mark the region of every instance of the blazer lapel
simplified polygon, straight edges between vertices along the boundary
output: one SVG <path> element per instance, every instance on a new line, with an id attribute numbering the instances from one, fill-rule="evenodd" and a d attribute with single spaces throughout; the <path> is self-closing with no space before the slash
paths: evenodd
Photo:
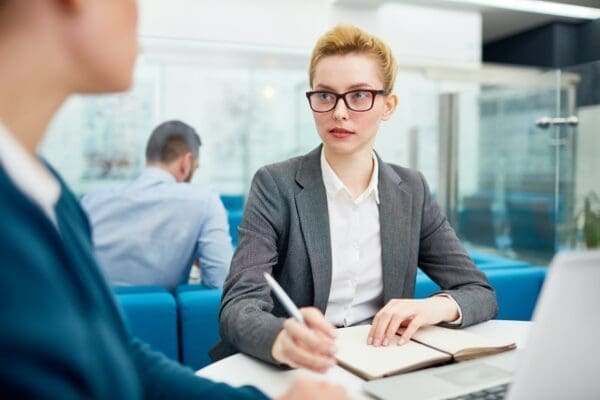
<path id="1" fill-rule="evenodd" d="M 314 305 L 324 313 L 328 302 L 331 283 L 331 273 L 332 266 L 329 221 L 326 194 L 321 172 L 320 161 L 321 145 L 304 157 L 295 179 L 302 189 L 295 196 L 297 210 L 312 272 L 314 287 Z"/>
<path id="2" fill-rule="evenodd" d="M 402 189 L 402 181 L 400 177 L 390 166 L 386 164 L 377 155 L 380 168 L 379 179 L 379 191 L 380 201 L 379 210 L 382 262 L 383 287 L 384 303 L 388 302 L 391 298 L 397 298 L 402 297 L 405 277 L 412 261 L 409 248 L 411 228 L 412 195 Z"/>

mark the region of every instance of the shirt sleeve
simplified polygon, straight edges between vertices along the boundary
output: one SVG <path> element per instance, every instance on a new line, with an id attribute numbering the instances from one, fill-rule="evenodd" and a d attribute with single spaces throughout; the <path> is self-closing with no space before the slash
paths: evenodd
<path id="1" fill-rule="evenodd" d="M 224 281 L 229 269 L 233 252 L 226 211 L 217 193 L 212 192 L 206 203 L 205 218 L 202 224 L 197 241 L 197 252 L 196 257 L 199 261 L 201 273 L 202 282 L 205 286 L 212 287 L 222 287 Z"/>

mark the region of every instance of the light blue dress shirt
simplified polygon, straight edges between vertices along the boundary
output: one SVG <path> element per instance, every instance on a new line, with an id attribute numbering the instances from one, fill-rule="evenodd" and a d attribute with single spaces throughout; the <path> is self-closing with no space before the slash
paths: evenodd
<path id="1" fill-rule="evenodd" d="M 95 252 L 102 270 L 113 285 L 160 285 L 171 289 L 179 284 L 187 282 L 191 267 L 195 259 L 199 261 L 203 285 L 214 287 L 221 287 L 228 271 L 232 255 L 232 248 L 226 212 L 218 194 L 206 185 L 183 183 L 178 183 L 170 173 L 159 168 L 146 168 L 142 175 L 131 183 L 110 190 L 89 194 L 83 198 L 82 205 L 88 214 L 92 227 Z"/>

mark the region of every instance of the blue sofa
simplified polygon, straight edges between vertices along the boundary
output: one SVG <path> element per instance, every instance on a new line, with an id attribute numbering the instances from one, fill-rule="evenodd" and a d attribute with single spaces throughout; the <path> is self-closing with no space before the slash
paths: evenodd
<path id="1" fill-rule="evenodd" d="M 211 361 L 208 355 L 208 350 L 219 340 L 218 315 L 222 290 L 207 288 L 201 285 L 181 285 L 174 291 L 179 311 L 179 335 L 181 354 L 181 362 L 195 369 L 208 365 Z"/>
<path id="2" fill-rule="evenodd" d="M 227 212 L 228 217 L 229 231 L 232 241 L 233 247 L 237 246 L 238 240 L 238 231 L 237 229 L 242 220 L 244 203 L 244 195 L 239 195 L 231 194 L 229 195 L 221 195 L 220 197 L 223 204 Z"/>
<path id="3" fill-rule="evenodd" d="M 175 360 L 179 360 L 178 319 L 178 311 L 176 302 L 172 294 L 164 288 L 156 286 L 138 286 L 136 287 L 115 287 L 114 291 L 126 325 L 131 335 L 142 339 L 154 349 L 160 351 L 168 357 Z"/>
<path id="4" fill-rule="evenodd" d="M 156 287 L 115 288 L 115 294 L 122 308 L 125 319 L 131 333 L 147 342 L 155 349 L 195 369 L 202 368 L 210 363 L 208 352 L 218 339 L 219 334 L 218 321 L 218 312 L 222 293 L 220 289 L 210 289 L 200 285 L 181 285 L 172 293 Z M 531 318 L 547 269 L 543 267 L 535 267 L 523 262 L 473 252 L 471 255 L 476 263 L 486 275 L 496 291 L 499 307 L 498 319 L 527 320 Z M 415 297 L 423 298 L 440 289 L 428 276 L 421 272 L 417 276 Z"/>

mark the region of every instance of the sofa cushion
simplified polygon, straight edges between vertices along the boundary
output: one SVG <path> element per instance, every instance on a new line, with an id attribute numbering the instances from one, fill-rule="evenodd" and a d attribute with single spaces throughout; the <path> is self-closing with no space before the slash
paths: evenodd
<path id="1" fill-rule="evenodd" d="M 181 358 L 182 363 L 196 370 L 211 363 L 208 353 L 209 349 L 219 340 L 219 329 L 218 314 L 220 305 L 222 289 L 207 288 L 201 285 L 180 285 L 174 290 L 179 310 L 179 319 Z"/>
<path id="2" fill-rule="evenodd" d="M 164 288 L 156 286 L 136 286 L 134 287 L 117 287 L 113 288 L 118 304 L 121 308 L 125 323 L 131 335 L 138 338 L 151 346 L 153 350 L 159 351 L 174 360 L 179 361 L 179 350 L 177 326 L 177 307 L 173 295 Z"/>

